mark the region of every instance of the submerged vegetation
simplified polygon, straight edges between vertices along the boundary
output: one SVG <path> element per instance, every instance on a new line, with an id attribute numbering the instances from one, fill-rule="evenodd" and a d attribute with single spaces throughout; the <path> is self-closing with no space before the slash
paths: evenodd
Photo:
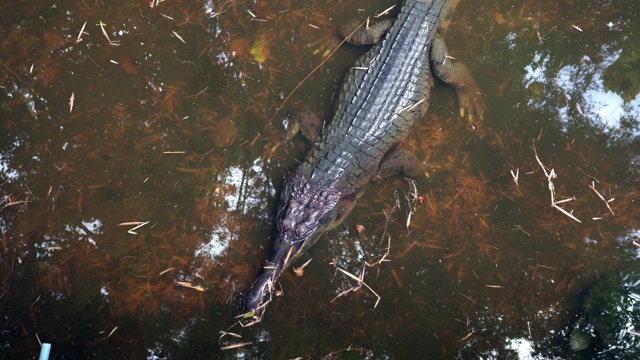
<path id="1" fill-rule="evenodd" d="M 55 4 L 26 1 L 1 3 L 0 34 L 0 304 L 4 318 L 0 330 L 0 358 L 34 358 L 43 342 L 53 343 L 52 358 L 308 358 L 348 356 L 359 358 L 450 358 L 454 357 L 631 358 L 639 354 L 640 215 L 640 109 L 635 42 L 640 5 L 631 0 L 617 3 L 512 1 L 461 2 L 446 35 L 452 59 L 466 62 L 480 83 L 489 109 L 483 123 L 470 123 L 456 114 L 454 93 L 437 83 L 428 114 L 402 146 L 435 166 L 429 177 L 410 182 L 398 177 L 372 185 L 344 224 L 327 234 L 296 267 L 313 258 L 299 278 L 292 272 L 283 275 L 266 317 L 248 329 L 238 325 L 242 294 L 251 284 L 270 248 L 277 196 L 284 178 L 310 146 L 301 136 L 282 143 L 282 134 L 295 114 L 306 109 L 328 117 L 343 74 L 364 49 L 340 44 L 336 26 L 354 17 L 362 21 L 398 2 L 246 1 L 85 1 Z"/>

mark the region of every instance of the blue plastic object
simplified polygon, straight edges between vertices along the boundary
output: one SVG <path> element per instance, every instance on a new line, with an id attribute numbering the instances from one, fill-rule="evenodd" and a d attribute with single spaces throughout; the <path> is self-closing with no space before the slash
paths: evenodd
<path id="1" fill-rule="evenodd" d="M 41 351 L 40 353 L 39 360 L 48 360 L 49 358 L 51 348 L 51 344 L 49 343 L 42 343 Z"/>

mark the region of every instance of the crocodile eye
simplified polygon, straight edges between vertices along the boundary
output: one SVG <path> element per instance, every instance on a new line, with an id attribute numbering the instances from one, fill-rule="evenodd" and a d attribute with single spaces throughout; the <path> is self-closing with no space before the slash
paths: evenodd
<path id="1" fill-rule="evenodd" d="M 305 235 L 307 233 L 308 229 L 306 225 L 300 225 L 296 228 L 295 233 L 297 237 L 301 237 Z"/>

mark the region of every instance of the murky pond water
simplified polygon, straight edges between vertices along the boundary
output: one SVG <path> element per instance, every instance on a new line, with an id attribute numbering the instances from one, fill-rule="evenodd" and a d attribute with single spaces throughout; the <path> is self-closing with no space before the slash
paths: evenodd
<path id="1" fill-rule="evenodd" d="M 464 61 L 476 76 L 489 109 L 483 122 L 472 124 L 459 116 L 454 91 L 437 82 L 428 114 L 403 146 L 439 167 L 431 176 L 410 181 L 399 176 L 372 185 L 347 220 L 315 245 L 302 261 L 312 259 L 301 278 L 287 272 L 278 282 L 283 295 L 273 300 L 260 323 L 244 328 L 238 324 L 243 292 L 250 286 L 269 252 L 277 197 L 284 179 L 310 147 L 301 135 L 283 144 L 281 134 L 296 113 L 307 109 L 329 117 L 334 95 L 349 65 L 366 50 L 343 44 L 306 82 L 295 88 L 339 43 L 335 26 L 353 18 L 365 19 L 399 2 L 390 0 L 370 1 L 104 1 L 73 2 L 4 1 L 0 21 L 0 232 L 0 358 L 35 358 L 42 342 L 52 343 L 51 359 L 351 358 L 390 359 L 419 358 L 636 358 L 640 353 L 640 95 L 640 4 L 635 1 L 462 1 L 445 35 L 454 61 Z M 362 286 L 339 269 L 365 278 Z"/>

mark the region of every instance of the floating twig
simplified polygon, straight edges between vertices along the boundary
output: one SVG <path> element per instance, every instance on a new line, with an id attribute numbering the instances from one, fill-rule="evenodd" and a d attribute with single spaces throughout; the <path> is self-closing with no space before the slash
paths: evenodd
<path id="1" fill-rule="evenodd" d="M 179 40 L 183 43 L 186 44 L 186 42 L 176 31 L 172 31 L 172 34 Z"/>
<path id="2" fill-rule="evenodd" d="M 343 44 L 354 35 L 356 31 L 366 23 L 366 21 L 364 21 L 361 23 L 332 50 L 323 61 L 322 61 L 298 83 L 290 93 L 284 99 L 279 106 L 269 122 L 271 123 L 277 117 L 281 110 L 291 97 L 301 86 L 304 83 L 319 69 L 326 63 L 337 50 Z"/>
<path id="3" fill-rule="evenodd" d="M 87 34 L 88 36 L 88 33 L 84 32 L 85 27 L 86 27 L 87 22 L 86 20 L 82 27 L 77 37 L 76 42 L 78 43 L 84 40 L 82 38 L 83 34 Z"/>
<path id="4" fill-rule="evenodd" d="M 477 302 L 475 301 L 470 297 L 464 294 L 459 292 L 459 296 L 460 295 L 466 298 L 472 302 L 477 305 Z"/>
<path id="5" fill-rule="evenodd" d="M 74 92 L 72 92 L 72 93 L 69 100 L 69 105 L 70 109 L 69 112 L 71 113 L 73 109 L 74 105 L 75 95 L 74 97 Z"/>
<path id="6" fill-rule="evenodd" d="M 136 226 L 133 228 L 128 230 L 127 232 L 130 234 L 134 235 L 138 235 L 138 233 L 134 231 L 149 223 L 151 221 L 147 221 L 145 222 L 126 222 L 118 224 L 118 226 Z"/>
<path id="7" fill-rule="evenodd" d="M 169 268 L 165 270 L 164 270 L 157 275 L 160 276 L 166 273 L 175 269 L 175 267 L 170 267 L 172 268 Z"/>
<path id="8" fill-rule="evenodd" d="M 151 0 L 149 4 L 150 8 L 158 7 L 159 3 L 166 1 L 164 0 Z"/>
<path id="9" fill-rule="evenodd" d="M 374 14 L 374 18 L 378 18 L 387 14 L 397 5 L 393 5 L 379 13 L 375 15 Z"/>
<path id="10" fill-rule="evenodd" d="M 113 334 L 118 328 L 118 326 L 115 326 L 108 335 L 107 338 L 108 338 L 113 335 Z"/>
<path id="11" fill-rule="evenodd" d="M 374 305 L 374 310 L 381 300 L 381 296 L 376 293 L 369 285 L 364 282 L 364 278 L 366 266 L 366 263 L 362 270 L 359 278 L 347 271 L 340 268 L 336 269 L 340 271 L 351 278 L 357 281 L 358 283 L 357 285 L 349 289 L 344 291 L 336 296 L 331 302 L 335 301 L 336 299 L 349 293 L 350 292 L 358 290 L 363 284 L 377 299 Z"/>
<path id="12" fill-rule="evenodd" d="M 111 46 L 120 46 L 119 41 L 112 41 L 109 37 L 106 31 L 105 26 L 106 24 L 101 21 L 96 25 L 100 26 L 103 34 L 106 38 Z"/>
<path id="13" fill-rule="evenodd" d="M 251 344 L 251 342 L 243 342 L 239 343 L 229 344 L 222 346 L 221 342 L 222 338 L 228 335 L 238 339 L 242 339 L 242 336 L 238 334 L 225 331 L 220 331 L 221 335 L 218 342 L 222 350 L 227 350 L 237 348 Z"/>
<path id="14" fill-rule="evenodd" d="M 595 181 L 592 181 L 592 185 L 589 185 L 589 186 L 605 204 L 613 216 L 615 216 L 615 214 L 613 210 L 611 208 L 609 204 L 609 202 L 613 201 L 615 199 L 613 198 L 607 201 L 595 188 Z"/>
<path id="15" fill-rule="evenodd" d="M 406 107 L 402 108 L 397 112 L 400 113 L 407 111 L 410 111 L 421 104 L 425 101 L 425 98 L 422 98 L 422 99 L 411 105 L 406 106 Z"/>
<path id="16" fill-rule="evenodd" d="M 320 359 L 323 360 L 329 360 L 333 359 L 334 355 L 336 355 L 343 352 L 358 351 L 360 354 L 373 355 L 371 351 L 358 346 L 350 345 L 348 347 L 328 354 L 321 357 Z"/>
<path id="17" fill-rule="evenodd" d="M 519 178 L 519 168 L 517 168 L 515 172 L 515 174 L 513 170 L 510 170 L 512 177 L 517 187 L 518 186 L 519 186 L 518 180 Z"/>
<path id="18" fill-rule="evenodd" d="M 406 227 L 408 232 L 410 232 L 409 228 L 411 221 L 416 202 L 419 200 L 419 196 L 416 185 L 414 180 L 405 177 L 405 180 L 409 183 L 410 189 L 408 194 L 405 193 L 405 198 L 407 202 L 407 213 Z"/>
<path id="19" fill-rule="evenodd" d="M 550 171 L 547 171 L 547 167 L 542 163 L 538 156 L 537 151 L 534 144 L 533 147 L 536 159 L 543 171 L 548 182 L 548 186 L 550 193 L 551 202 L 551 206 L 577 222 L 582 223 L 579 219 L 559 206 L 558 204 L 574 200 L 573 198 L 556 201 L 555 187 L 552 179 L 558 178 L 556 173 L 555 173 L 554 169 L 550 169 Z"/>
<path id="20" fill-rule="evenodd" d="M 283 268 L 287 266 L 289 260 L 293 252 L 294 246 L 290 247 L 288 252 L 286 256 L 282 266 Z"/>
<path id="21" fill-rule="evenodd" d="M 371 264 L 369 264 L 365 262 L 366 265 L 372 267 L 380 264 L 383 262 L 390 261 L 392 261 L 385 258 L 390 254 L 390 248 L 391 238 L 389 235 L 388 240 L 388 242 L 386 251 L 381 258 L 377 261 Z"/>
<path id="22" fill-rule="evenodd" d="M 176 284 L 176 285 L 189 288 L 202 292 L 206 291 L 205 290 L 202 286 L 196 285 L 194 285 L 188 282 L 177 281 Z"/>
<path id="23" fill-rule="evenodd" d="M 451 56 L 447 54 L 446 53 L 443 61 L 443 64 L 444 66 L 448 58 L 449 59 L 456 60 L 456 58 Z"/>
<path id="24" fill-rule="evenodd" d="M 2 206 L 2 208 L 0 208 L 0 211 L 8 207 L 17 205 L 21 204 L 25 204 L 31 202 L 27 200 L 22 200 L 24 201 L 16 201 L 10 202 Z"/>
<path id="25" fill-rule="evenodd" d="M 556 271 L 557 270 L 556 268 L 544 265 L 539 264 L 535 266 L 539 267 L 544 268 Z"/>
<path id="26" fill-rule="evenodd" d="M 219 339 L 219 340 L 223 338 L 223 337 L 228 335 L 234 337 L 238 338 L 242 338 L 242 336 L 238 334 L 224 331 L 220 331 L 221 335 Z"/>

